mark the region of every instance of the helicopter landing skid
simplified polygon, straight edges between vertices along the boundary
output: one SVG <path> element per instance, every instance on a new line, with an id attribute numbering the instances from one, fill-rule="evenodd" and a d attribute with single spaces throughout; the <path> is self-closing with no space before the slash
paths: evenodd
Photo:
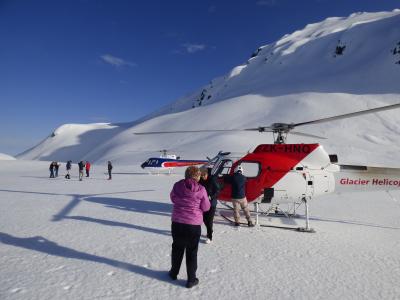
<path id="1" fill-rule="evenodd" d="M 264 227 L 274 228 L 279 229 L 289 230 L 298 231 L 302 231 L 301 228 L 295 227 L 281 226 L 277 225 L 265 224 L 257 224 L 257 226 Z M 220 216 L 231 223 L 231 224 L 235 224 L 235 221 L 229 217 L 220 212 Z M 248 227 L 247 223 L 239 222 L 240 226 L 243 226 Z"/>
<path id="2" fill-rule="evenodd" d="M 294 203 L 292 207 L 287 210 L 284 210 L 279 207 L 279 205 L 271 205 L 268 209 L 264 210 L 259 208 L 258 212 L 260 215 L 272 217 L 276 217 L 297 218 L 304 218 L 296 213 L 296 209 L 303 203 Z M 224 202 L 219 200 L 219 203 L 225 207 L 221 209 L 226 209 L 233 210 L 232 206 Z M 256 209 L 253 209 L 249 211 L 252 213 L 256 213 Z"/>
<path id="3" fill-rule="evenodd" d="M 309 218 L 308 203 L 306 198 L 302 198 L 302 203 L 300 204 L 304 203 L 305 207 L 305 219 L 306 217 L 305 224 L 307 226 L 303 227 L 293 228 L 300 232 L 302 232 L 315 233 L 316 231 L 312 228 L 310 228 L 309 223 Z M 268 209 L 267 212 L 260 212 L 259 207 L 260 203 L 256 202 L 254 202 L 255 211 L 256 215 L 256 225 L 267 227 L 262 225 L 263 224 L 259 224 L 259 215 L 262 214 L 267 215 L 271 214 L 270 213 Z M 289 218 L 291 218 L 291 216 L 286 213 L 282 211 L 283 215 Z M 276 213 L 276 209 L 275 207 L 275 211 Z"/>

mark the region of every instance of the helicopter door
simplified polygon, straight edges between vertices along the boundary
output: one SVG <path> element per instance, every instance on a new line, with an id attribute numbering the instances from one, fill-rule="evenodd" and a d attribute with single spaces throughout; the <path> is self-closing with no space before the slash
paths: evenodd
<path id="1" fill-rule="evenodd" d="M 217 165 L 216 170 L 214 174 L 215 175 L 219 176 L 217 177 L 222 177 L 225 175 L 229 175 L 233 164 L 233 161 L 229 159 L 224 159 Z"/>
<path id="2" fill-rule="evenodd" d="M 231 188 L 230 184 L 224 181 L 224 177 L 229 175 L 233 164 L 233 161 L 229 159 L 224 159 L 222 160 L 217 162 L 214 166 L 212 172 L 213 175 L 217 176 L 219 184 L 224 187 L 220 192 L 219 197 L 219 199 L 225 199 L 227 200 L 231 198 Z"/>
<path id="3" fill-rule="evenodd" d="M 325 194 L 330 192 L 330 189 L 329 178 L 328 174 L 319 173 L 315 173 L 315 174 L 310 173 L 309 176 L 307 183 L 307 194 L 310 196 L 317 196 Z"/>

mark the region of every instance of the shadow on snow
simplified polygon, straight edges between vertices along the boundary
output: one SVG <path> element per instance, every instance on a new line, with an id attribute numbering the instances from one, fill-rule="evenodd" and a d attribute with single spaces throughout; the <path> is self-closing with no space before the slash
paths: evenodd
<path id="1" fill-rule="evenodd" d="M 79 251 L 60 245 L 45 238 L 40 236 L 29 237 L 25 238 L 16 237 L 5 233 L 0 232 L 0 242 L 3 244 L 18 247 L 44 253 L 55 256 L 89 261 L 103 264 L 118 268 L 127 271 L 139 274 L 140 275 L 177 285 L 182 285 L 182 280 L 173 283 L 169 278 L 166 271 L 153 270 L 140 266 L 104 257 Z"/>

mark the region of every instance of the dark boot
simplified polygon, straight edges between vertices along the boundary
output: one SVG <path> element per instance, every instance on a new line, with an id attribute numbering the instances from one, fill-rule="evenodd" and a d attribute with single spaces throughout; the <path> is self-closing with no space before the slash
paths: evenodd
<path id="1" fill-rule="evenodd" d="M 186 284 L 186 288 L 191 288 L 199 284 L 199 279 L 197 278 L 195 278 L 194 281 L 188 281 Z"/>
<path id="2" fill-rule="evenodd" d="M 169 271 L 168 273 L 169 277 L 173 280 L 177 280 L 177 275 L 175 275 L 171 272 L 173 271 Z"/>

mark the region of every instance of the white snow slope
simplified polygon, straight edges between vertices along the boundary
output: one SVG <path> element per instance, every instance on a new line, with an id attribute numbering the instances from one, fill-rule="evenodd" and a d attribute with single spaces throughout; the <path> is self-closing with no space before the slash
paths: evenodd
<path id="1" fill-rule="evenodd" d="M 184 262 L 177 281 L 170 281 L 167 275 L 170 265 L 171 238 L 170 233 L 171 204 L 168 196 L 174 182 L 182 178 L 182 174 L 162 175 L 158 176 L 141 173 L 138 167 L 121 168 L 116 165 L 113 180 L 106 181 L 105 166 L 94 165 L 91 177 L 81 182 L 77 179 L 77 165 L 73 166 L 72 179 L 68 181 L 62 177 L 48 179 L 48 162 L 16 161 L 0 161 L 0 299 L 236 299 L 399 299 L 400 257 L 400 191 L 392 192 L 391 196 L 382 192 L 352 194 L 314 199 L 311 203 L 311 225 L 317 233 L 305 233 L 262 227 L 236 229 L 217 214 L 215 221 L 213 243 L 206 245 L 202 236 L 198 256 L 198 274 L 200 285 L 189 290 L 185 288 L 186 271 Z M 280 219 L 286 225 L 304 226 L 304 219 Z M 262 222 L 279 223 L 278 219 L 260 217 Z"/>
<path id="2" fill-rule="evenodd" d="M 14 160 L 16 159 L 12 156 L 2 153 L 0 153 L 0 160 Z"/>
<path id="3" fill-rule="evenodd" d="M 260 143 L 273 143 L 270 134 L 248 133 L 180 134 L 166 135 L 134 136 L 133 132 L 170 130 L 225 129 L 267 126 L 275 122 L 302 122 L 400 102 L 400 9 L 391 12 L 369 13 L 356 13 L 344 18 L 330 18 L 283 37 L 276 42 L 259 48 L 245 64 L 234 68 L 230 73 L 223 77 L 215 79 L 192 95 L 185 97 L 134 123 L 114 124 L 63 125 L 37 146 L 19 155 L 19 159 L 51 160 L 64 161 L 71 159 L 76 162 L 82 159 L 100 163 L 111 160 L 121 165 L 136 164 L 153 155 L 155 150 L 168 149 L 176 152 L 184 158 L 201 158 L 214 155 L 218 150 L 233 151 L 246 151 Z M 321 142 L 329 152 L 338 154 L 340 162 L 381 165 L 394 163 L 400 148 L 399 109 L 350 119 L 317 125 L 302 127 L 300 131 L 327 137 L 324 141 L 307 138 L 289 137 L 288 142 Z"/>

